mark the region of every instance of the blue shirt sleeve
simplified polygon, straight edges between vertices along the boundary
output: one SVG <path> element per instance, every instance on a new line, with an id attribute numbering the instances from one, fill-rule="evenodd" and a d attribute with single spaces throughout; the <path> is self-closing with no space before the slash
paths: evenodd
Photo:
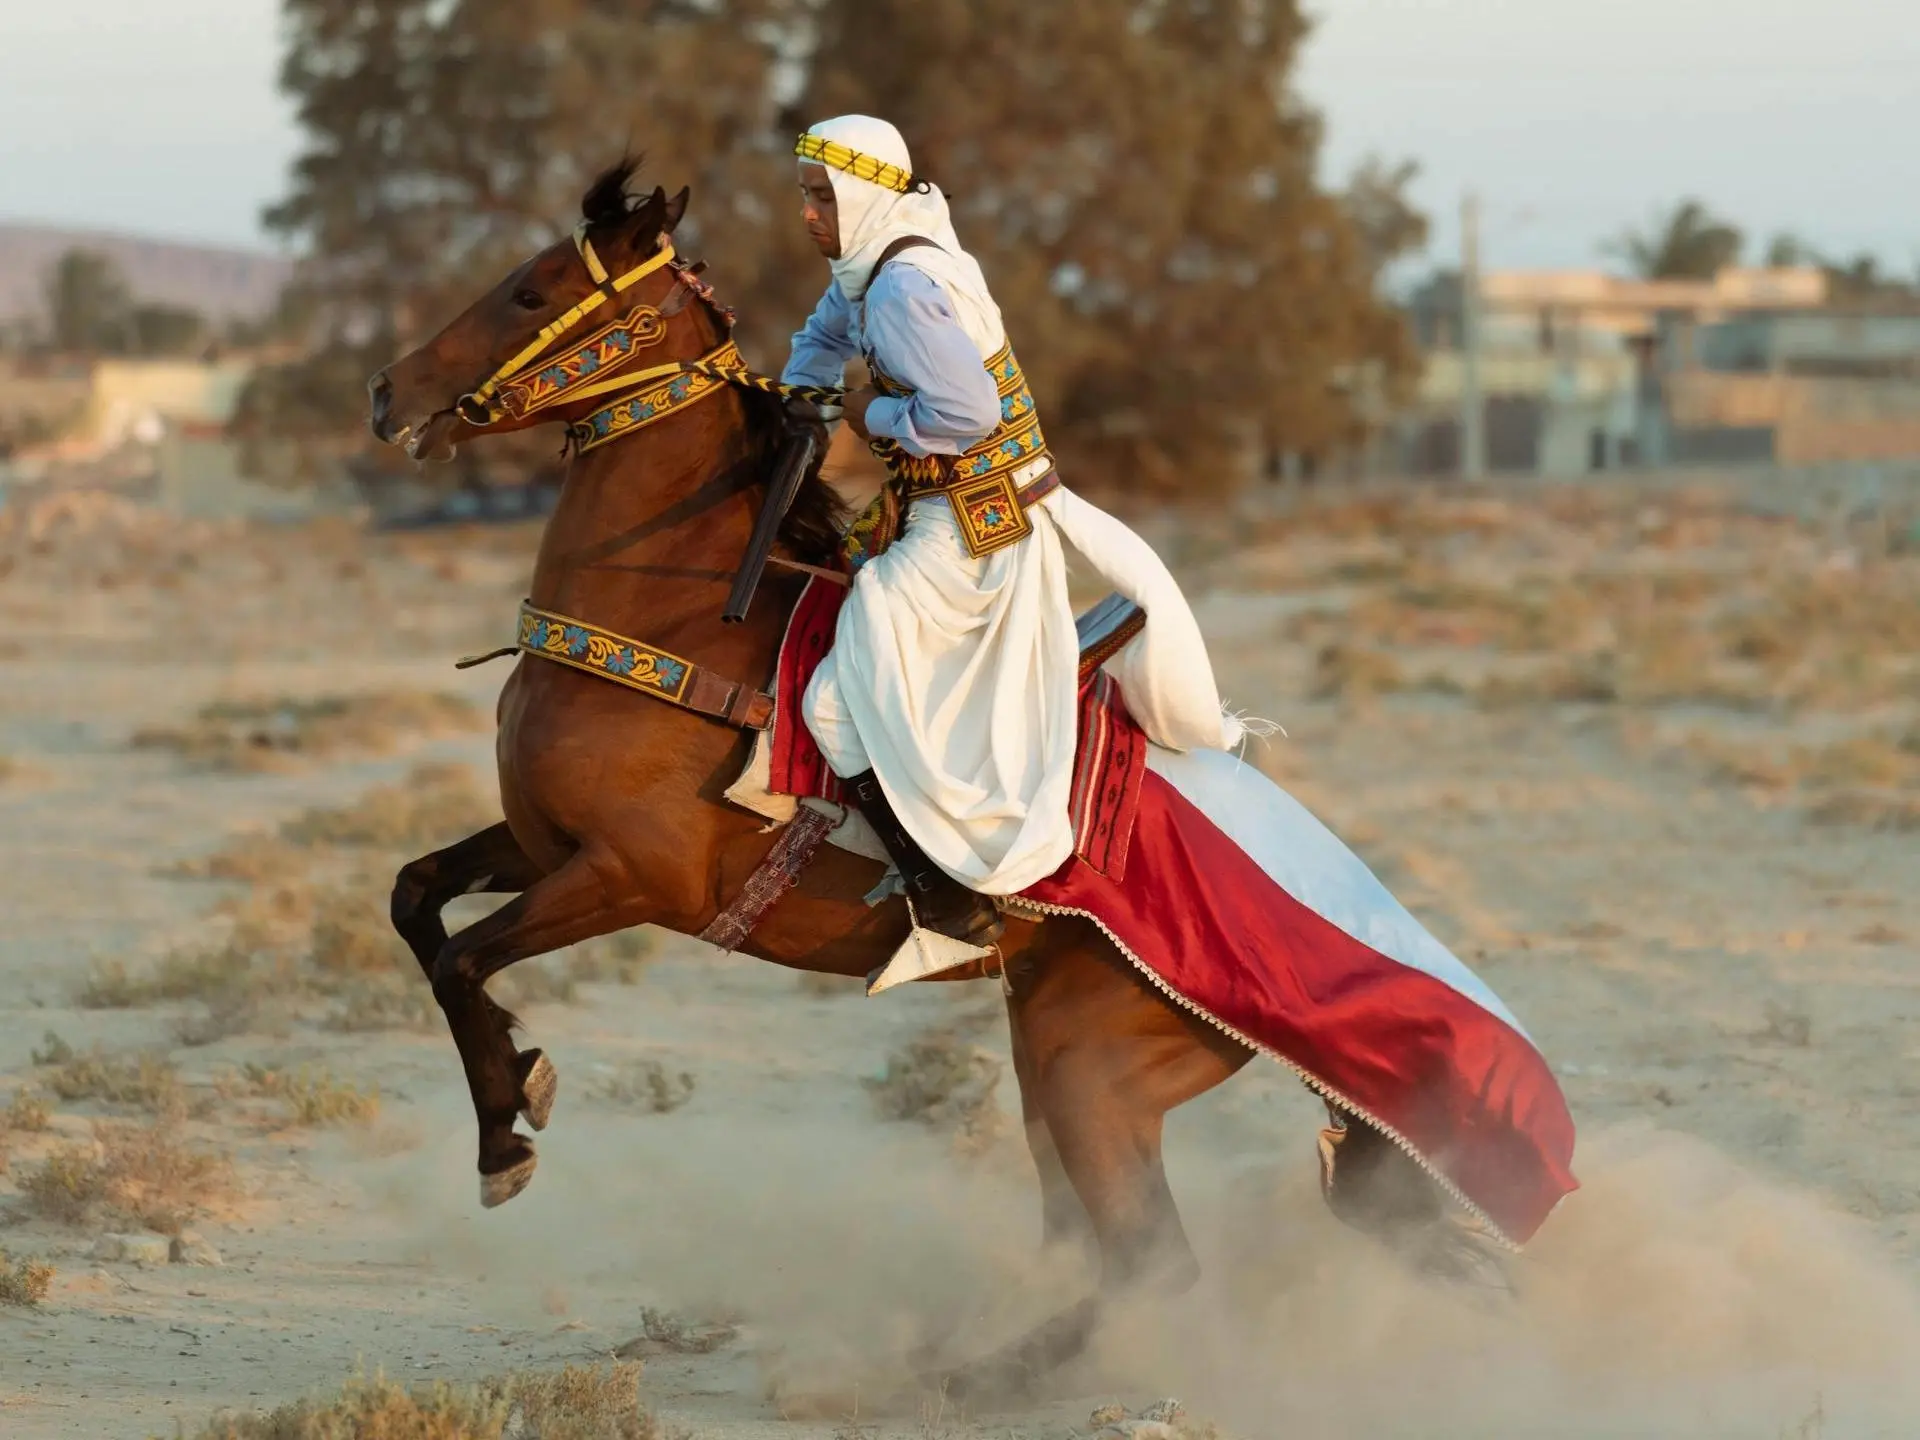
<path id="1" fill-rule="evenodd" d="M 792 339 L 790 357 L 780 377 L 783 383 L 837 388 L 845 383 L 845 366 L 857 353 L 849 328 L 849 305 L 837 284 L 830 284 L 812 314 Z"/>
<path id="2" fill-rule="evenodd" d="M 882 371 L 912 393 L 902 398 L 877 398 L 866 412 L 866 426 L 873 435 L 892 437 L 910 453 L 958 455 L 987 436 L 1001 421 L 998 390 L 978 351 L 956 319 L 938 282 L 906 263 L 888 265 L 869 290 L 865 302 L 865 339 Z"/>

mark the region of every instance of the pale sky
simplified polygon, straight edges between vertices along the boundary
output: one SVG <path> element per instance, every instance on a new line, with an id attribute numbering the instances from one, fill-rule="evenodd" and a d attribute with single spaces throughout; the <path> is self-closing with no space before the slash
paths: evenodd
<path id="1" fill-rule="evenodd" d="M 1599 241 L 1677 197 L 1698 194 L 1760 239 L 1790 227 L 1830 251 L 1873 250 L 1900 273 L 1920 264 L 1920 24 L 1905 0 L 1307 0 L 1321 22 L 1307 49 L 1299 85 L 1328 116 L 1328 172 L 1337 177 L 1368 150 L 1422 162 L 1416 197 L 1435 218 L 1434 259 L 1456 255 L 1458 198 L 1469 185 L 1483 195 L 1485 263 L 1497 266 L 1594 265 Z M 264 245 L 257 213 L 279 190 L 299 136 L 274 88 L 278 39 L 274 0 L 0 0 L 0 218 L 105 227 L 177 238 Z"/>

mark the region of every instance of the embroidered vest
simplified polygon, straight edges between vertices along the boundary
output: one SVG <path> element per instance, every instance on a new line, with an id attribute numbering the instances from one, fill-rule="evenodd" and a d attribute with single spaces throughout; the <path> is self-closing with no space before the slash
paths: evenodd
<path id="1" fill-rule="evenodd" d="M 913 455 L 892 438 L 875 436 L 869 447 L 887 468 L 891 482 L 903 500 L 944 493 L 952 506 L 970 554 L 978 557 L 1015 543 L 1031 532 L 1031 522 L 1023 512 L 1059 485 L 1057 471 L 1042 434 L 1032 394 L 1009 343 L 984 364 L 996 383 L 1000 402 L 1001 420 L 991 433 L 961 455 Z M 869 353 L 865 358 L 876 391 L 897 399 L 913 392 L 884 373 Z"/>

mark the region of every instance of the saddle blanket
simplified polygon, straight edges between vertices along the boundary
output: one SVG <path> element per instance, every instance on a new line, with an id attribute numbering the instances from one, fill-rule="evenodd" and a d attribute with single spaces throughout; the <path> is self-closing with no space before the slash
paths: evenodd
<path id="1" fill-rule="evenodd" d="M 1075 851 L 1053 875 L 1002 901 L 1014 916 L 1078 915 L 1094 922 L 1143 978 L 1186 1010 L 1288 1069 L 1335 1108 L 1364 1120 L 1390 1137 L 1449 1195 L 1511 1246 L 1525 1244 L 1576 1182 L 1571 1169 L 1575 1130 L 1566 1100 L 1544 1056 L 1496 993 L 1406 910 L 1352 850 L 1253 764 L 1221 750 L 1172 752 L 1147 742 L 1100 667 L 1137 627 L 1140 611 L 1115 596 L 1082 618 L 1082 701 L 1079 769 L 1074 790 Z M 775 726 L 758 737 L 749 767 L 727 797 L 776 821 L 790 820 L 802 804 L 840 816 L 832 778 L 798 715 L 806 682 L 832 642 L 839 588 L 816 580 L 801 601 L 780 656 Z M 884 862 L 886 854 L 856 811 L 848 811 L 832 842 Z"/>
<path id="2" fill-rule="evenodd" d="M 1117 683 L 1099 667 L 1139 629 L 1145 615 L 1119 596 L 1112 596 L 1079 618 L 1081 662 L 1078 732 L 1070 807 L 1077 858 L 1114 882 L 1124 879 L 1130 838 L 1146 768 L 1148 741 L 1127 711 Z M 833 643 L 838 615 L 847 593 L 843 586 L 815 577 L 798 602 L 781 647 L 774 686 L 775 709 L 763 782 L 769 795 L 842 803 L 841 789 L 803 720 L 802 700 L 809 682 Z"/>

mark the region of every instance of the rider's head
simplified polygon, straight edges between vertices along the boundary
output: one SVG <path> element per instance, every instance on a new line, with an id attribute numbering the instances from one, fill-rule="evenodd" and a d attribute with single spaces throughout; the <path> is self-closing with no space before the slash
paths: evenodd
<path id="1" fill-rule="evenodd" d="M 868 237 L 880 230 L 911 184 L 912 163 L 904 140 L 891 124 L 872 117 L 848 114 L 811 127 L 796 144 L 803 221 L 818 250 L 831 260 L 856 253 Z"/>

